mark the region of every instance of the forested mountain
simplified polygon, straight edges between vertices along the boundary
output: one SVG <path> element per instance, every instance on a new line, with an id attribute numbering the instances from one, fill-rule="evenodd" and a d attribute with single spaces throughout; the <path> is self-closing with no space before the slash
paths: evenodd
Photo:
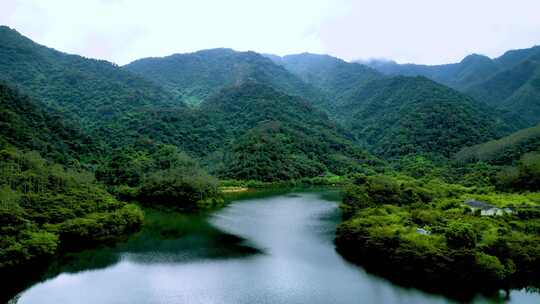
<path id="1" fill-rule="evenodd" d="M 305 53 L 294 55 L 289 55 L 282 57 L 267 55 L 276 62 L 285 66 L 288 70 L 297 75 L 306 82 L 320 89 L 329 96 L 329 101 L 334 105 L 340 102 L 340 99 L 344 96 L 351 90 L 355 90 L 373 80 L 384 78 L 382 74 L 371 68 L 357 63 L 349 63 L 337 58 L 326 55 L 321 55 Z"/>
<path id="2" fill-rule="evenodd" d="M 393 61 L 378 60 L 364 61 L 359 61 L 387 75 L 420 76 L 424 76 L 438 82 L 457 89 L 464 89 L 474 84 L 481 82 L 499 71 L 500 67 L 488 57 L 476 54 L 471 54 L 458 63 L 439 65 L 399 64 Z"/>
<path id="3" fill-rule="evenodd" d="M 522 119 L 529 125 L 533 125 L 540 121 L 540 45 L 527 49 L 509 51 L 497 58 L 493 59 L 479 55 L 470 55 L 459 63 L 435 66 L 407 64 L 401 65 L 391 61 L 377 61 L 365 62 L 367 64 L 383 73 L 390 75 L 404 75 L 409 76 L 422 75 L 438 82 L 452 87 L 472 96 L 477 99 Z"/>
<path id="4" fill-rule="evenodd" d="M 523 155 L 529 152 L 540 151 L 540 125 L 537 126 L 521 130 L 504 137 L 469 147 L 464 148 L 455 155 L 455 159 L 465 162 L 469 162 L 482 161 L 494 164 L 503 165 L 508 165 L 512 164 L 516 161 Z"/>
<path id="5" fill-rule="evenodd" d="M 203 100 L 225 87 L 240 84 L 247 81 L 256 81 L 273 87 L 290 95 L 301 96 L 316 102 L 322 98 L 316 89 L 304 82 L 281 66 L 277 65 L 269 59 L 255 52 L 239 52 L 229 49 L 211 49 L 185 54 L 177 54 L 160 58 L 145 58 L 137 60 L 123 67 L 124 69 L 138 74 L 164 87 L 170 92 L 187 103 L 198 104 Z"/>
<path id="6" fill-rule="evenodd" d="M 122 69 L 115 65 L 106 61 L 90 59 L 75 55 L 69 55 L 40 45 L 21 35 L 16 31 L 4 26 L 0 26 L 0 80 L 5 80 L 15 85 L 29 95 L 40 100 L 53 108 L 79 119 L 84 126 L 93 126 L 102 122 L 114 119 L 127 112 L 143 107 L 160 107 L 172 105 L 182 105 L 182 102 L 175 101 L 174 97 L 165 90 L 149 81 Z"/>
<path id="7" fill-rule="evenodd" d="M 77 123 L 73 121 L 66 121 L 64 117 L 59 113 L 54 111 L 45 109 L 45 105 L 26 96 L 11 87 L 6 83 L 0 81 L 0 148 L 11 146 L 26 150 L 33 150 L 38 151 L 43 155 L 60 162 L 76 159 L 83 153 L 87 153 L 91 151 L 96 151 L 94 144 L 88 136 L 84 135 L 78 127 Z"/>
<path id="8" fill-rule="evenodd" d="M 478 281 L 501 286 L 540 270 L 538 193 L 516 193 L 540 190 L 540 126 L 516 131 L 540 120 L 540 47 L 509 52 L 495 59 L 473 54 L 459 63 L 439 66 L 401 65 L 390 62 L 350 63 L 330 56 L 305 53 L 283 57 L 221 49 L 137 60 L 121 68 L 109 62 L 69 55 L 35 43 L 8 27 L 0 27 L 0 274 L 35 272 L 35 266 L 49 263 L 54 256 L 116 239 L 141 228 L 145 212 L 136 205 L 184 212 L 223 205 L 222 193 L 233 184 L 239 192 L 248 187 L 306 184 L 346 185 L 342 207 L 346 220 L 337 231 L 336 244 L 355 258 L 375 257 L 373 265 L 387 265 L 391 274 L 397 269 L 422 281 L 450 277 L 449 285 Z M 503 215 L 486 216 L 465 203 L 474 198 L 501 208 Z M 183 228 L 168 233 L 185 233 Z"/>
<path id="9" fill-rule="evenodd" d="M 506 122 L 510 120 L 511 114 L 499 112 L 456 91 L 422 77 L 386 76 L 364 65 L 346 62 L 330 56 L 309 54 L 308 53 L 281 57 L 266 55 L 330 96 L 331 107 L 327 107 L 332 117 L 345 124 L 363 144 L 379 155 L 392 158 L 414 153 L 433 154 L 447 157 L 472 142 L 479 143 L 508 133 L 524 125 L 520 120 L 514 120 L 509 126 Z M 484 57 L 470 55 L 462 64 L 471 66 L 475 61 L 479 65 L 486 61 Z M 464 75 L 473 73 L 463 68 L 459 71 Z M 445 69 L 453 69 L 457 73 L 458 68 L 449 66 Z"/>
<path id="10" fill-rule="evenodd" d="M 231 144 L 223 155 L 224 170 L 222 175 L 235 178 L 244 179 L 283 180 L 314 176 L 327 173 L 342 174 L 360 169 L 364 166 L 379 165 L 378 161 L 364 151 L 354 146 L 351 136 L 328 118 L 326 114 L 316 109 L 309 103 L 297 97 L 290 96 L 263 85 L 254 83 L 247 83 L 239 86 L 226 89 L 201 104 L 201 111 L 208 113 L 215 129 L 224 131 L 223 142 Z"/>
<path id="11" fill-rule="evenodd" d="M 285 180 L 316 176 L 327 173 L 343 173 L 356 170 L 363 170 L 362 165 L 380 166 L 381 162 L 353 144 L 353 137 L 342 128 L 327 117 L 325 113 L 315 108 L 308 102 L 298 97 L 288 95 L 258 82 L 245 82 L 240 85 L 224 88 L 201 103 L 199 107 L 191 109 L 160 110 L 134 115 L 115 122 L 115 127 L 107 128 L 103 132 L 111 132 L 101 137 L 115 138 L 123 134 L 120 146 L 134 146 L 140 149 L 150 149 L 156 143 L 166 143 L 178 146 L 200 160 L 214 173 L 222 177 L 270 181 Z"/>
<path id="12" fill-rule="evenodd" d="M 517 64 L 496 74 L 490 78 L 483 82 L 467 89 L 466 92 L 479 100 L 492 104 L 500 108 L 508 111 L 522 118 L 530 125 L 540 122 L 540 47 L 538 51 Z"/>
<path id="13" fill-rule="evenodd" d="M 509 132 L 514 128 L 507 125 L 495 111 L 463 94 L 423 77 L 409 77 L 399 76 L 370 82 L 365 86 L 353 93 L 347 98 L 348 102 L 341 106 L 338 111 L 354 134 L 376 153 L 383 156 L 392 158 L 410 154 L 435 154 L 447 157 L 461 148 L 474 143 L 480 143 Z"/>

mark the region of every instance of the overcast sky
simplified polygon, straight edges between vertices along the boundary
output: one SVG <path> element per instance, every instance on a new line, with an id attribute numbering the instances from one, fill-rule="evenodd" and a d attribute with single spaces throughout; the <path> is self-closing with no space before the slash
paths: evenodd
<path id="1" fill-rule="evenodd" d="M 160 56 L 217 47 L 227 47 L 239 50 L 251 50 L 282 55 L 302 52 L 325 53 L 348 60 L 376 58 L 385 58 L 403 62 L 434 64 L 459 61 L 469 53 L 479 53 L 494 57 L 509 49 L 524 48 L 540 44 L 540 0 L 304 0 L 193 0 L 18 0 L 0 0 L 0 24 L 8 25 L 41 44 L 63 51 L 124 64 L 141 57 Z"/>

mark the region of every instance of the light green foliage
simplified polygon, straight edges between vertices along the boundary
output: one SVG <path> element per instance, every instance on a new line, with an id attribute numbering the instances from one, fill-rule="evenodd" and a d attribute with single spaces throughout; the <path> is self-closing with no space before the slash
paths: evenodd
<path id="1" fill-rule="evenodd" d="M 438 286 L 457 285 L 476 290 L 523 285 L 530 273 L 540 270 L 540 213 L 537 208 L 540 204 L 538 193 L 495 193 L 492 188 L 479 188 L 445 183 L 440 180 L 417 180 L 404 176 L 388 176 L 358 176 L 347 189 L 342 204 L 345 220 L 338 228 L 336 240 L 339 249 L 348 257 L 364 264 L 379 265 L 375 270 L 391 276 L 397 272 L 403 278 L 420 285 Z M 512 213 L 495 216 L 483 216 L 470 210 L 465 201 L 471 199 L 479 200 L 501 208 L 510 206 Z M 426 200 L 422 200 L 420 195 L 410 195 L 425 193 Z"/>

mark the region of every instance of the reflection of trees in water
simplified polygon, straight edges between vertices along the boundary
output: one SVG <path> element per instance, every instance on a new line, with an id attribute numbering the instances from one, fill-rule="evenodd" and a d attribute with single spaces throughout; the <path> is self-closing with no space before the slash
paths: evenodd
<path id="1" fill-rule="evenodd" d="M 188 215 L 171 212 L 166 213 L 161 211 L 151 210 L 146 210 L 146 219 L 142 230 L 124 241 L 113 246 L 104 246 L 99 248 L 64 254 L 53 262 L 46 270 L 37 271 L 33 268 L 32 275 L 22 274 L 13 279 L 5 295 L 0 296 L 0 302 L 5 302 L 12 297 L 11 303 L 17 303 L 15 295 L 25 289 L 38 282 L 55 277 L 61 273 L 74 273 L 82 271 L 103 269 L 111 266 L 126 258 L 135 263 L 158 263 L 185 262 L 204 259 L 224 259 L 242 257 L 263 252 L 249 245 L 246 240 L 237 236 L 224 232 L 210 224 L 207 220 L 208 216 L 194 214 Z"/>

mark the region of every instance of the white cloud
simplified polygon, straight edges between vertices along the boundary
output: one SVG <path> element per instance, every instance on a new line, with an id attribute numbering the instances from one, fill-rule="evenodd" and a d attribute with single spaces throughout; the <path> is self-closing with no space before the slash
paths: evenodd
<path id="1" fill-rule="evenodd" d="M 207 48 L 222 47 L 280 54 L 296 53 L 306 51 L 329 54 L 348 59 L 376 57 L 383 57 L 406 61 L 429 63 L 455 61 L 472 52 L 499 55 L 506 49 L 528 47 L 540 42 L 540 20 L 537 16 L 540 6 L 537 0 L 508 1 L 504 0 L 477 1 L 395 0 L 360 1 L 348 0 L 275 0 L 271 1 L 239 0 L 154 1 L 140 0 L 1 0 L 0 5 L 0 23 L 10 26 L 40 43 L 67 52 L 105 59 L 122 64 L 141 57 L 166 55 L 178 52 L 189 52 Z"/>

